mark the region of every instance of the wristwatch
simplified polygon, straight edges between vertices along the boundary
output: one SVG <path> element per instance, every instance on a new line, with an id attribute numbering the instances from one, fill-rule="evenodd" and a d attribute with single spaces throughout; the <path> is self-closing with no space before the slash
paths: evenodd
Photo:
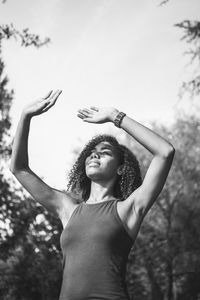
<path id="1" fill-rule="evenodd" d="M 120 128 L 120 127 L 122 120 L 126 115 L 124 112 L 119 112 L 116 117 L 114 121 L 114 125 L 119 128 Z"/>

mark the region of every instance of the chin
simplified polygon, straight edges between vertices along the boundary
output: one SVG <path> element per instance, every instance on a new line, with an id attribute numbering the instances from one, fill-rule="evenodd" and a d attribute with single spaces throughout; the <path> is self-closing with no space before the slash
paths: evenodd
<path id="1" fill-rule="evenodd" d="M 97 179 L 100 177 L 99 174 L 93 173 L 88 173 L 86 174 L 88 178 L 92 180 Z"/>
<path id="2" fill-rule="evenodd" d="M 102 178 L 102 174 L 101 174 L 98 172 L 92 171 L 88 171 L 90 172 L 86 172 L 87 177 L 92 181 L 95 181 Z"/>

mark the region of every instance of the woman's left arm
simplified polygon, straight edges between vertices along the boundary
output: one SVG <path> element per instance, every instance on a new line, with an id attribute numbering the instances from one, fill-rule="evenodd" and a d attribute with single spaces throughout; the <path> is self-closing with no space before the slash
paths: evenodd
<path id="1" fill-rule="evenodd" d="M 153 154 L 153 158 L 145 175 L 142 185 L 133 192 L 129 197 L 130 200 L 134 201 L 134 206 L 137 212 L 143 217 L 144 217 L 157 198 L 161 191 L 164 185 L 170 169 L 172 164 L 173 159 L 175 152 L 173 145 L 156 133 L 143 125 L 127 116 L 125 116 L 122 120 L 120 127 L 124 130 Z M 111 120 L 113 123 L 115 118 L 113 113 Z"/>
<path id="2" fill-rule="evenodd" d="M 164 185 L 170 169 L 171 167 L 175 152 L 173 145 L 156 133 L 128 116 L 125 116 L 122 120 L 120 126 L 123 129 L 148 150 L 153 154 L 153 158 L 145 175 L 142 185 L 135 190 L 127 199 L 128 202 L 134 204 L 134 211 L 136 212 L 143 218 L 146 214 L 157 198 L 161 191 Z M 119 112 L 118 110 L 112 107 L 96 108 L 98 107 L 90 107 L 90 109 L 80 109 L 78 112 L 78 116 L 85 121 L 91 123 L 97 123 L 114 122 Z"/>

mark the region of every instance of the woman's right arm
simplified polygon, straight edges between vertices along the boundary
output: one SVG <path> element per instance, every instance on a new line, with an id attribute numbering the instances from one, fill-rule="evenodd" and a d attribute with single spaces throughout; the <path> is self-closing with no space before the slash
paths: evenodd
<path id="1" fill-rule="evenodd" d="M 54 213 L 62 219 L 67 217 L 70 213 L 74 205 L 71 197 L 65 193 L 53 188 L 48 185 L 30 169 L 29 165 L 28 152 L 28 139 L 31 120 L 32 117 L 38 115 L 47 111 L 50 107 L 54 105 L 60 93 L 58 90 L 55 94 L 49 93 L 46 97 L 35 102 L 25 108 L 22 113 L 19 121 L 13 143 L 12 149 L 12 153 L 10 165 L 10 170 L 13 174 L 26 190 L 30 193 L 32 197 L 50 211 Z"/>

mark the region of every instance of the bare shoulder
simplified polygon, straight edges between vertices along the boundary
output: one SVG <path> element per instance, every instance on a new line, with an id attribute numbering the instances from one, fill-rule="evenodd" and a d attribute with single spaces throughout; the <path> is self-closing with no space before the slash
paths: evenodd
<path id="1" fill-rule="evenodd" d="M 62 208 L 63 208 L 67 210 L 72 208 L 77 204 L 80 202 L 78 197 L 75 193 L 71 192 L 68 192 L 63 190 L 59 190 L 54 188 L 53 190 L 54 190 L 55 195 L 55 199 L 59 199 L 59 202 L 60 200 L 62 204 Z"/>

